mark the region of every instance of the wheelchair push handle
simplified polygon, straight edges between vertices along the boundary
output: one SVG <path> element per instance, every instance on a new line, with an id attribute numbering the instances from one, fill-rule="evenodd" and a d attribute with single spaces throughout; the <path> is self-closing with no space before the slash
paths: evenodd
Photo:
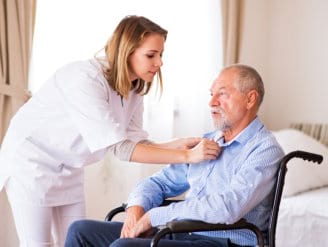
<path id="1" fill-rule="evenodd" d="M 301 158 L 304 160 L 320 164 L 323 160 L 323 156 L 318 154 L 313 153 L 304 151 L 294 151 L 287 154 L 283 159 L 282 161 L 285 165 L 290 159 L 295 158 Z"/>

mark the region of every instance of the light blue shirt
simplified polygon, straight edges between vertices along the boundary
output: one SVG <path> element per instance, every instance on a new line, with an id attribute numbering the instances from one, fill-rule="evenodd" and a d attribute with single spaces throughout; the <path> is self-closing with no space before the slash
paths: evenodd
<path id="1" fill-rule="evenodd" d="M 169 165 L 149 178 L 140 182 L 130 195 L 128 201 L 128 206 L 139 205 L 149 212 L 152 226 L 163 225 L 170 221 L 183 219 L 200 220 L 210 223 L 222 223 L 231 224 L 243 218 L 256 225 L 263 231 L 267 229 L 272 200 L 273 187 L 275 183 L 279 160 L 283 157 L 284 153 L 272 134 L 264 126 L 257 117 L 237 136 L 226 144 L 221 136 L 217 141 L 223 150 L 218 159 L 194 164 L 187 164 Z M 236 230 L 234 231 L 217 231 L 196 233 L 219 238 L 229 238 L 233 243 L 241 245 L 257 245 L 256 236 L 248 230 Z M 183 202 L 174 203 L 164 207 L 157 207 L 162 203 L 163 199 L 179 195 L 187 191 L 186 198 Z M 220 132 L 216 131 L 204 135 L 210 139 L 216 139 Z"/>

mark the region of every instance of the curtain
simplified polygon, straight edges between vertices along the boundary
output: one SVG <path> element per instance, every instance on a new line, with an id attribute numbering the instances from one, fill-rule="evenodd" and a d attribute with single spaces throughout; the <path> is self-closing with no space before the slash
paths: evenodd
<path id="1" fill-rule="evenodd" d="M 28 90 L 28 74 L 32 42 L 36 5 L 36 0 L 0 0 L 0 83 L 0 145 L 8 126 L 10 119 L 19 108 L 22 105 L 28 100 L 30 96 Z"/>
<path id="2" fill-rule="evenodd" d="M 222 22 L 223 27 L 222 28 L 223 33 L 222 37 L 223 43 L 223 64 L 224 66 L 240 62 L 239 61 L 239 53 L 241 38 L 241 24 L 242 18 L 243 0 L 221 0 Z"/>

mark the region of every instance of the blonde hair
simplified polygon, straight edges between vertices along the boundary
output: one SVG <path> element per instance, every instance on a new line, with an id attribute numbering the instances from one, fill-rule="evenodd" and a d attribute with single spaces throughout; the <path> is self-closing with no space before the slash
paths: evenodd
<path id="1" fill-rule="evenodd" d="M 121 20 L 105 47 L 106 56 L 110 67 L 104 69 L 104 75 L 111 87 L 120 95 L 125 98 L 127 98 L 130 91 L 134 90 L 138 93 L 144 95 L 148 93 L 151 87 L 153 82 L 146 82 L 142 79 L 138 79 L 134 81 L 130 82 L 128 58 L 141 44 L 146 36 L 153 34 L 159 34 L 163 36 L 165 41 L 167 36 L 167 31 L 155 23 L 145 17 L 132 15 L 133 16 L 127 16 Z M 163 87 L 161 70 L 159 69 L 157 77 L 161 92 Z"/>

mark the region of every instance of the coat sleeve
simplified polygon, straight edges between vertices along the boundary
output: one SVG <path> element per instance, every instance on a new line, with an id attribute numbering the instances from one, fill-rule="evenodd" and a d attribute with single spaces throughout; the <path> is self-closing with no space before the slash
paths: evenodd
<path id="1" fill-rule="evenodd" d="M 127 138 L 132 141 L 137 142 L 144 140 L 148 138 L 148 134 L 143 128 L 143 117 L 144 109 L 143 98 L 140 98 L 135 110 L 133 114 L 133 116 L 129 124 L 127 131 Z"/>

